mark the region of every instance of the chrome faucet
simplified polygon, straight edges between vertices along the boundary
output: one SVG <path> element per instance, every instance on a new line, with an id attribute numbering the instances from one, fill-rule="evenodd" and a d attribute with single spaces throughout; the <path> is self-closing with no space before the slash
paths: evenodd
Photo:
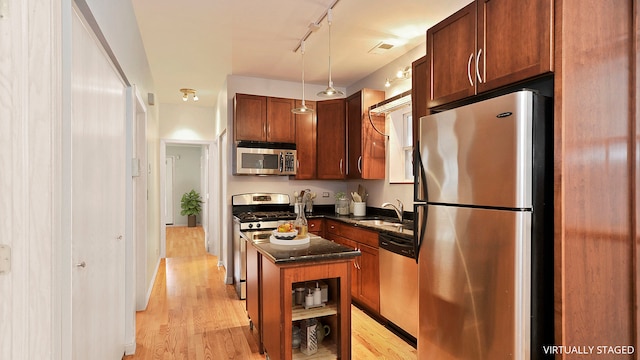
<path id="1" fill-rule="evenodd" d="M 388 206 L 392 207 L 395 211 L 400 222 L 402 223 L 403 221 L 403 203 L 398 199 L 396 199 L 398 203 L 398 207 L 397 207 L 391 203 L 387 202 L 384 203 L 380 206 L 383 207 L 388 207 Z"/>

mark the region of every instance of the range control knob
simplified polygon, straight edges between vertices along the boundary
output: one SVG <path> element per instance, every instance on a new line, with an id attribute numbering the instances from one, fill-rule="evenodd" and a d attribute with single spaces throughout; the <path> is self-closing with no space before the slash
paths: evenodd
<path id="1" fill-rule="evenodd" d="M 257 226 L 255 227 L 260 228 L 261 226 L 261 224 L 259 223 L 255 225 Z"/>
<path id="2" fill-rule="evenodd" d="M 249 223 L 251 224 L 248 224 L 249 229 L 253 228 L 253 224 Z"/>

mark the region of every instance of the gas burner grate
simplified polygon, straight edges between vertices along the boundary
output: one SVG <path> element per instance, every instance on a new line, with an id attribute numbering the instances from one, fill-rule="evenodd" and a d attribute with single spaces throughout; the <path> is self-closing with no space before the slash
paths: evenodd
<path id="1" fill-rule="evenodd" d="M 240 220 L 245 221 L 284 220 L 291 219 L 295 219 L 296 214 L 291 212 L 285 211 L 259 211 L 255 212 L 248 212 L 240 213 L 236 215 Z"/>

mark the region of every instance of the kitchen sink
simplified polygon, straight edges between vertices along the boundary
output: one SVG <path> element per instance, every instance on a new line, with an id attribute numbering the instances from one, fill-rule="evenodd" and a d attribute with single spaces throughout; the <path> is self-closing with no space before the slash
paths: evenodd
<path id="1" fill-rule="evenodd" d="M 402 227 L 405 225 L 403 224 L 398 222 L 394 222 L 383 220 L 376 219 L 374 220 L 362 220 L 359 222 L 365 225 L 382 226 L 387 226 Z"/>
<path id="2" fill-rule="evenodd" d="M 413 235 L 413 221 L 409 220 L 401 222 L 393 219 L 387 218 L 371 218 L 367 219 L 361 219 L 355 223 L 364 226 L 368 226 L 388 231 L 402 233 L 406 235 Z"/>

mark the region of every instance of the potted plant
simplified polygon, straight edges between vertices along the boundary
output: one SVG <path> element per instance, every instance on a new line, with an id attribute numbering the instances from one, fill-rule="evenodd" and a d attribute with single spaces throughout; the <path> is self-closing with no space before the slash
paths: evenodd
<path id="1" fill-rule="evenodd" d="M 192 189 L 190 192 L 183 194 L 181 201 L 181 209 L 182 207 L 181 215 L 184 216 L 186 215 L 188 218 L 188 227 L 196 227 L 196 215 L 200 214 L 202 209 L 201 205 L 203 202 L 201 198 L 199 193 Z"/>

